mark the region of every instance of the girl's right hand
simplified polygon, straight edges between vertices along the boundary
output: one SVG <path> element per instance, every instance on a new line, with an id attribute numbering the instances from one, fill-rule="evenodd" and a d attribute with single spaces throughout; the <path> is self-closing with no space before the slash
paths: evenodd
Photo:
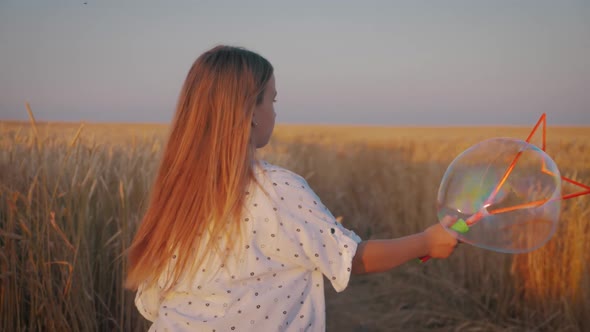
<path id="1" fill-rule="evenodd" d="M 424 232 L 430 257 L 437 258 L 446 258 L 450 256 L 458 245 L 458 241 L 455 236 L 445 229 L 440 222 L 427 228 Z M 447 216 L 443 222 L 446 224 L 452 224 L 453 222 L 452 217 Z"/>

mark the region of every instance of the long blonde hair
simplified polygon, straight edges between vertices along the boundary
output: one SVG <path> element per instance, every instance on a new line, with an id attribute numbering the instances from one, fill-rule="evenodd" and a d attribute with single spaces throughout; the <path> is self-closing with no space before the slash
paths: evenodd
<path id="1" fill-rule="evenodd" d="M 167 269 L 168 263 L 175 252 L 186 253 L 177 256 L 167 284 L 172 285 L 179 279 L 185 270 L 194 268 L 196 256 L 185 254 L 193 252 L 195 244 L 208 239 L 226 238 L 230 240 L 239 234 L 239 217 L 245 197 L 246 188 L 254 176 L 253 170 L 255 146 L 251 140 L 252 118 L 254 106 L 262 102 L 265 86 L 273 74 L 273 67 L 268 61 L 259 55 L 246 49 L 226 46 L 218 46 L 201 55 L 193 64 L 182 87 L 171 131 L 153 187 L 148 208 L 129 249 L 126 288 L 137 289 L 142 282 L 155 283 L 160 275 Z M 215 241 L 211 240 L 204 245 L 203 255 L 216 250 Z"/>

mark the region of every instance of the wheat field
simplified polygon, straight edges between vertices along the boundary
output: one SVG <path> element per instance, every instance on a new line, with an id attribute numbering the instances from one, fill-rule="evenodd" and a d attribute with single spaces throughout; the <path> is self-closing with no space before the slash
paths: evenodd
<path id="1" fill-rule="evenodd" d="M 0 331 L 145 331 L 148 325 L 134 309 L 134 294 L 122 288 L 126 263 L 123 253 L 131 240 L 142 214 L 168 130 L 166 125 L 134 124 L 96 124 L 0 122 Z M 590 331 L 590 196 L 564 201 L 557 234 L 542 248 L 528 254 L 508 255 L 462 244 L 448 260 L 434 260 L 424 264 L 410 262 L 390 272 L 364 276 L 353 276 L 347 290 L 338 294 L 326 286 L 327 326 L 332 331 Z M 448 164 L 464 149 L 483 139 L 501 136 L 525 139 L 531 128 L 415 128 L 279 125 L 269 146 L 259 152 L 261 158 L 292 170 L 304 176 L 334 215 L 343 217 L 343 223 L 365 239 L 397 237 L 420 231 L 436 221 L 435 203 L 438 186 Z M 547 133 L 547 149 L 564 175 L 590 185 L 590 128 L 550 127 Z"/>

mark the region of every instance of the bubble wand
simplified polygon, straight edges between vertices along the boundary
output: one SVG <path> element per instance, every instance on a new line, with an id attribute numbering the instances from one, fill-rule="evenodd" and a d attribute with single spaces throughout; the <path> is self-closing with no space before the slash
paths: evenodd
<path id="1" fill-rule="evenodd" d="M 484 218 L 492 215 L 514 211 L 529 208 L 541 206 L 551 201 L 568 199 L 585 195 L 590 194 L 590 186 L 588 186 L 561 175 L 559 175 L 561 180 L 583 188 L 584 190 L 566 195 L 560 193 L 559 197 L 548 198 L 501 208 L 490 209 L 493 205 L 492 203 L 498 194 L 508 178 L 513 171 L 524 150 L 520 149 L 517 153 L 494 189 L 483 203 L 481 208 L 476 212 L 466 219 L 460 218 L 449 227 L 449 228 L 458 233 L 464 234 L 468 232 L 472 226 Z M 542 125 L 542 151 L 545 152 L 546 146 L 546 114 L 543 113 L 526 140 L 526 144 L 530 144 L 530 141 L 539 127 Z M 544 159 L 541 166 L 541 172 L 554 177 L 557 175 L 548 169 Z M 427 262 L 431 256 L 425 256 L 418 259 L 422 262 Z"/>

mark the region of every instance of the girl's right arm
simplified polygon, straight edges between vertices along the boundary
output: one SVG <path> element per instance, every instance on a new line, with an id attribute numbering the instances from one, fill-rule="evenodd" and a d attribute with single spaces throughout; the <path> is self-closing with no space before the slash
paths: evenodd
<path id="1" fill-rule="evenodd" d="M 405 263 L 410 260 L 429 255 L 434 258 L 445 258 L 449 256 L 457 245 L 457 239 L 443 228 L 441 224 L 437 224 L 429 227 L 423 232 L 400 238 L 384 240 L 369 240 L 360 243 L 352 262 L 352 273 L 357 274 L 377 273 L 387 271 Z"/>

